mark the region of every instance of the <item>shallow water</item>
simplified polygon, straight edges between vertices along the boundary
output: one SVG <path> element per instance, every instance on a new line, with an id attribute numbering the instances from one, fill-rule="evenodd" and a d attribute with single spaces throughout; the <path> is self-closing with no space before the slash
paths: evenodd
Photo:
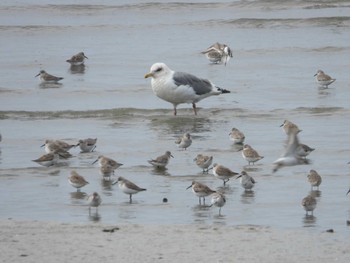
<path id="1" fill-rule="evenodd" d="M 350 36 L 349 1 L 234 1 L 182 3 L 178 2 L 160 3 L 141 1 L 123 2 L 105 1 L 93 4 L 72 5 L 68 0 L 52 6 L 46 1 L 6 1 L 0 4 L 0 35 L 2 40 L 3 54 L 0 63 L 0 129 L 3 139 L 0 143 L 0 196 L 2 203 L 0 218 L 28 219 L 67 222 L 82 222 L 164 224 L 211 223 L 228 225 L 255 224 L 284 228 L 309 227 L 318 231 L 333 228 L 339 232 L 347 232 L 346 220 L 350 218 L 349 196 L 345 195 L 350 185 L 349 146 L 349 100 L 350 96 L 348 67 Z M 198 103 L 199 115 L 194 117 L 190 105 L 180 105 L 177 118 L 172 116 L 172 105 L 158 99 L 152 93 L 149 80 L 143 79 L 153 62 L 163 61 L 174 70 L 189 72 L 208 79 L 233 93 L 206 99 Z M 221 188 L 223 183 L 211 175 L 203 175 L 192 159 L 199 153 L 212 154 L 215 161 L 238 172 L 244 169 L 257 180 L 253 194 L 245 194 L 237 180 L 231 180 L 225 189 L 227 203 L 222 209 L 223 217 L 218 217 L 218 208 L 198 207 L 198 198 L 185 188 L 197 179 L 215 189 Z M 41 167 L 31 161 L 44 153 L 40 145 L 48 138 L 61 139 L 74 143 L 86 137 L 98 137 L 96 153 L 80 154 L 78 149 L 70 150 L 74 155 L 68 165 L 49 168 Z M 283 168 L 272 175 L 272 163 L 282 153 L 285 136 L 280 126 L 285 118 L 301 126 L 300 141 L 316 149 L 310 156 L 312 165 Z M 101 179 L 97 166 L 91 163 L 101 154 L 111 157 L 123 163 L 114 177 L 123 176 L 148 190 L 134 196 L 134 203 L 130 206 L 127 196 L 115 186 Z M 229 140 L 228 134 L 233 126 L 245 132 L 247 142 L 266 157 L 250 168 Z M 306 176 L 310 169 L 318 170 L 323 179 L 314 218 L 305 218 L 300 202 L 310 191 Z M 227 66 L 210 64 L 200 52 L 216 41 L 227 43 L 233 50 L 234 56 Z M 166 171 L 160 172 L 151 167 L 146 161 L 163 153 L 168 149 L 174 154 Z M 64 60 L 82 50 L 89 58 L 81 72 L 72 71 Z M 66 180 L 73 168 L 90 182 L 78 195 Z M 319 68 L 337 79 L 328 89 L 318 89 L 313 76 Z M 41 85 L 35 76 L 41 69 L 64 78 L 61 85 Z M 101 193 L 103 203 L 96 214 L 89 215 L 85 197 L 94 191 Z M 177 150 L 174 140 L 187 130 L 193 135 L 193 144 L 187 151 Z M 161 203 L 165 196 L 169 203 Z"/>

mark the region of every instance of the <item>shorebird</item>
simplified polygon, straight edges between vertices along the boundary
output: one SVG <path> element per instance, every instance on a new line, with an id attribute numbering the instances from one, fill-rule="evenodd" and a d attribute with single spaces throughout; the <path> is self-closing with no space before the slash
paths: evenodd
<path id="1" fill-rule="evenodd" d="M 292 122 L 287 120 L 283 120 L 285 121 L 279 126 L 282 127 L 283 127 L 283 129 L 288 136 L 289 134 L 290 133 L 296 133 L 296 134 L 302 131 L 303 130 L 300 130 L 298 126 Z"/>
<path id="2" fill-rule="evenodd" d="M 216 192 L 212 194 L 211 199 L 211 206 L 215 205 L 215 206 L 219 207 L 219 216 L 221 216 L 221 208 L 225 205 L 226 201 L 226 197 L 224 196 L 225 195 L 219 192 Z"/>
<path id="3" fill-rule="evenodd" d="M 151 83 L 152 89 L 156 96 L 172 104 L 173 103 L 174 115 L 177 115 L 177 105 L 184 103 L 192 103 L 194 114 L 197 115 L 196 103 L 205 98 L 215 95 L 231 92 L 229 91 L 218 87 L 208 80 L 199 78 L 193 75 L 186 73 L 173 71 L 165 63 L 156 63 L 151 66 L 150 72 L 145 75 L 145 78 L 152 77 Z"/>
<path id="4" fill-rule="evenodd" d="M 40 77 L 41 81 L 44 82 L 48 82 L 55 83 L 63 79 L 63 77 L 57 77 L 49 74 L 44 70 L 40 70 L 40 71 L 35 77 L 41 76 Z"/>
<path id="5" fill-rule="evenodd" d="M 203 198 L 203 205 L 205 205 L 205 197 L 217 192 L 211 189 L 206 185 L 195 181 L 192 181 L 192 184 L 186 188 L 186 190 L 192 187 L 192 190 L 195 195 L 199 197 L 199 205 L 201 205 L 201 198 Z"/>
<path id="6" fill-rule="evenodd" d="M 179 145 L 177 146 L 180 148 L 182 148 L 186 150 L 192 143 L 192 139 L 190 134 L 189 133 L 185 133 L 184 135 L 176 140 L 175 143 Z"/>
<path id="7" fill-rule="evenodd" d="M 227 62 L 233 57 L 231 49 L 225 44 L 221 44 L 217 42 L 216 42 L 205 50 L 206 51 L 201 52 L 201 53 L 206 55 L 207 59 L 212 63 L 217 64 L 224 64 L 226 67 Z"/>
<path id="8" fill-rule="evenodd" d="M 50 153 L 43 155 L 39 158 L 34 160 L 31 160 L 43 166 L 48 167 L 52 166 L 56 164 L 58 164 L 57 163 L 59 159 L 59 154 L 55 153 Z"/>
<path id="9" fill-rule="evenodd" d="M 165 154 L 161 155 L 154 159 L 148 160 L 149 163 L 155 167 L 160 168 L 165 168 L 169 162 L 169 161 L 171 157 L 174 158 L 170 151 L 166 151 Z"/>
<path id="10" fill-rule="evenodd" d="M 81 150 L 81 154 L 82 153 L 92 152 L 96 147 L 97 138 L 93 139 L 94 138 L 86 138 L 88 139 L 83 139 L 79 140 L 78 144 L 75 146 L 79 146 Z"/>
<path id="11" fill-rule="evenodd" d="M 311 186 L 311 190 L 313 190 L 314 187 L 317 187 L 317 190 L 319 190 L 319 186 L 322 182 L 322 180 L 321 176 L 314 170 L 312 168 L 307 176 L 308 178 L 308 182 L 309 182 Z"/>
<path id="12" fill-rule="evenodd" d="M 249 176 L 245 171 L 242 171 L 241 173 L 236 179 L 240 178 L 240 183 L 243 188 L 247 191 L 250 191 L 254 186 L 256 182 L 253 177 Z"/>
<path id="13" fill-rule="evenodd" d="M 240 174 L 235 172 L 234 172 L 222 165 L 215 163 L 213 166 L 213 172 L 214 176 L 218 178 L 219 179 L 223 180 L 224 186 L 230 179 L 231 178 L 235 176 Z"/>
<path id="14" fill-rule="evenodd" d="M 84 52 L 80 52 L 77 54 L 72 56 L 70 59 L 69 59 L 65 61 L 71 64 L 71 65 L 76 66 L 84 64 L 85 57 L 87 59 L 89 58 L 85 56 Z"/>
<path id="15" fill-rule="evenodd" d="M 41 145 L 41 147 L 45 147 L 45 151 L 48 153 L 50 153 L 60 151 L 68 151 L 72 148 L 77 146 L 76 145 L 70 144 L 65 142 L 61 140 L 51 140 L 47 139 L 43 145 Z"/>
<path id="16" fill-rule="evenodd" d="M 249 145 L 247 144 L 246 143 L 243 147 L 242 154 L 243 158 L 247 161 L 249 166 L 252 162 L 253 164 L 253 165 L 258 161 L 264 158 L 264 157 L 259 155 L 258 152 Z"/>
<path id="17" fill-rule="evenodd" d="M 314 75 L 316 78 L 316 82 L 317 82 L 319 86 L 323 87 L 328 88 L 329 85 L 333 83 L 336 79 L 334 79 L 328 75 L 323 72 L 322 70 L 318 70 L 316 74 Z"/>
<path id="18" fill-rule="evenodd" d="M 132 203 L 132 195 L 142 191 L 146 191 L 146 189 L 142 188 L 141 188 L 130 181 L 122 177 L 119 177 L 116 181 L 111 184 L 113 185 L 117 183 L 118 183 L 119 188 L 126 194 L 128 194 L 130 199 L 130 203 Z"/>
<path id="19" fill-rule="evenodd" d="M 306 216 L 310 215 L 309 214 L 310 211 L 312 216 L 313 215 L 313 211 L 316 207 L 317 202 L 315 198 L 313 196 L 309 195 L 307 197 L 303 198 L 301 203 L 304 208 L 306 212 Z"/>
<path id="20" fill-rule="evenodd" d="M 303 157 L 301 158 L 306 158 L 306 156 L 308 156 L 311 152 L 315 150 L 316 149 L 312 148 L 305 144 L 300 143 L 298 146 L 296 151 L 298 156 Z"/>
<path id="21" fill-rule="evenodd" d="M 118 162 L 110 158 L 106 157 L 102 155 L 101 155 L 91 164 L 98 162 L 99 166 L 101 167 L 105 166 L 109 166 L 115 170 L 124 164 L 121 163 L 118 163 Z"/>
<path id="22" fill-rule="evenodd" d="M 229 133 L 230 139 L 235 144 L 243 144 L 244 140 L 245 140 L 245 136 L 240 130 L 236 128 L 232 128 L 231 132 Z"/>
<path id="23" fill-rule="evenodd" d="M 75 170 L 71 171 L 71 175 L 68 178 L 69 183 L 74 187 L 77 188 L 77 191 L 81 190 L 79 189 L 81 188 L 90 183 L 86 181 L 84 177 L 80 175 L 75 171 L 73 171 Z"/>
<path id="24" fill-rule="evenodd" d="M 287 145 L 284 152 L 280 158 L 273 162 L 274 165 L 273 172 L 275 172 L 279 169 L 284 166 L 291 166 L 303 164 L 309 164 L 309 160 L 305 158 L 301 157 L 297 154 L 297 149 L 299 145 L 299 142 L 297 134 L 299 131 L 292 129 L 292 131 L 288 131 L 288 138 Z"/>
<path id="25" fill-rule="evenodd" d="M 98 206 L 101 204 L 102 200 L 98 193 L 96 192 L 95 192 L 88 197 L 89 213 L 91 212 L 91 207 L 95 207 L 96 208 L 96 212 L 97 214 Z"/>
<path id="26" fill-rule="evenodd" d="M 192 161 L 195 161 L 197 166 L 201 168 L 203 171 L 203 173 L 208 173 L 209 169 L 209 167 L 212 163 L 213 159 L 213 156 L 208 156 L 200 154 L 196 155 L 198 156 Z"/>

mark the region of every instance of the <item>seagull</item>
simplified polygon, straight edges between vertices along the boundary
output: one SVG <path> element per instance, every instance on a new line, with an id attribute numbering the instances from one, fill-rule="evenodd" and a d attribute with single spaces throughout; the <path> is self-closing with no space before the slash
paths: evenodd
<path id="1" fill-rule="evenodd" d="M 57 77 L 49 74 L 44 70 L 40 70 L 40 71 L 35 77 L 41 76 L 40 77 L 41 81 L 43 82 L 47 82 L 56 83 L 64 78 L 62 77 Z"/>
<path id="2" fill-rule="evenodd" d="M 152 77 L 151 84 L 153 92 L 160 98 L 168 102 L 173 104 L 174 114 L 175 116 L 177 113 L 177 105 L 184 103 L 192 103 L 194 114 L 197 115 L 196 103 L 207 97 L 231 92 L 229 91 L 218 87 L 208 80 L 199 78 L 193 75 L 186 73 L 173 71 L 165 63 L 156 63 L 151 66 L 150 72 L 143 77 L 147 78 Z"/>
<path id="3" fill-rule="evenodd" d="M 87 59 L 89 58 L 85 56 L 84 52 L 80 52 L 77 54 L 72 56 L 70 59 L 69 59 L 65 61 L 69 63 L 73 66 L 83 65 L 84 63 L 85 58 Z"/>
<path id="4" fill-rule="evenodd" d="M 232 58 L 232 52 L 230 48 L 225 44 L 221 44 L 217 42 L 216 43 L 207 48 L 205 51 L 201 52 L 201 53 L 206 55 L 207 59 L 209 59 L 209 61 L 215 64 L 222 64 L 224 63 L 226 67 L 227 62 Z"/>
<path id="5" fill-rule="evenodd" d="M 287 145 L 285 151 L 282 156 L 272 163 L 274 164 L 273 172 L 275 172 L 280 168 L 284 166 L 292 166 L 302 164 L 309 164 L 309 160 L 298 155 L 297 151 L 299 144 L 298 136 L 297 135 L 299 131 L 295 129 L 292 129 L 287 132 L 288 136 L 288 140 Z"/>
<path id="6" fill-rule="evenodd" d="M 332 84 L 336 79 L 334 79 L 328 75 L 323 72 L 322 70 L 318 70 L 316 74 L 314 76 L 316 77 L 316 81 L 319 85 L 319 86 L 323 87 L 328 88 L 328 85 Z"/>
<path id="7" fill-rule="evenodd" d="M 174 158 L 170 151 L 166 151 L 165 154 L 161 155 L 154 159 L 148 160 L 149 163 L 155 167 L 160 168 L 165 168 L 169 162 L 169 161 L 171 157 Z"/>

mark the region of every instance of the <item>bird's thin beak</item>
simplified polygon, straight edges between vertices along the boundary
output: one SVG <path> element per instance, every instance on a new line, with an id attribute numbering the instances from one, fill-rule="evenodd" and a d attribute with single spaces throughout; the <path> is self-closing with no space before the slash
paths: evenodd
<path id="1" fill-rule="evenodd" d="M 92 164 L 95 164 L 98 160 L 97 158 Z"/>
<path id="2" fill-rule="evenodd" d="M 39 147 L 44 147 L 46 145 L 44 144 Z"/>
<path id="3" fill-rule="evenodd" d="M 316 74 L 318 73 L 314 74 L 314 76 L 318 75 Z"/>
<path id="4" fill-rule="evenodd" d="M 285 124 L 283 123 L 279 126 L 281 127 Z"/>
<path id="5" fill-rule="evenodd" d="M 172 156 L 171 154 L 170 157 L 174 158 L 173 154 Z"/>
<path id="6" fill-rule="evenodd" d="M 41 74 L 39 72 L 37 75 L 34 76 L 37 77 Z"/>
<path id="7" fill-rule="evenodd" d="M 85 58 L 88 59 L 88 57 L 84 55 Z"/>
<path id="8" fill-rule="evenodd" d="M 146 78 L 153 77 L 153 73 L 149 73 L 145 74 L 144 78 Z"/>
<path id="9" fill-rule="evenodd" d="M 240 178 L 241 177 L 243 176 L 241 174 L 237 176 L 236 179 Z"/>
<path id="10" fill-rule="evenodd" d="M 186 190 L 192 187 L 192 185 L 190 185 L 190 186 L 186 188 Z"/>
<path id="11" fill-rule="evenodd" d="M 347 196 L 350 192 L 350 187 L 347 193 Z"/>

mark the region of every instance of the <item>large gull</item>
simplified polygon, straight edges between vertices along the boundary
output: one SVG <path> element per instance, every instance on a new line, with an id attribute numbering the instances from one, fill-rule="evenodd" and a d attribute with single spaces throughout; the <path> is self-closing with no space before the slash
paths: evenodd
<path id="1" fill-rule="evenodd" d="M 190 74 L 182 72 L 176 72 L 172 70 L 164 63 L 156 63 L 151 66 L 150 72 L 145 75 L 145 78 L 152 77 L 151 83 L 153 92 L 160 98 L 173 104 L 175 116 L 177 113 L 177 105 L 184 103 L 192 103 L 193 108 L 195 115 L 197 115 L 196 104 L 199 101 L 210 96 L 217 95 L 224 93 L 230 93 L 230 91 L 218 87 L 208 80 L 199 78 Z"/>

